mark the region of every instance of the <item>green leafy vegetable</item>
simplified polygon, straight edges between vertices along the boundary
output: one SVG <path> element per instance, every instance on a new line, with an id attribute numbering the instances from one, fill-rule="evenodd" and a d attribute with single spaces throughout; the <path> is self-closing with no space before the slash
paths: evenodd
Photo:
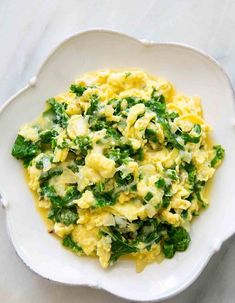
<path id="1" fill-rule="evenodd" d="M 80 245 L 73 240 L 71 235 L 66 235 L 68 236 L 65 236 L 62 243 L 63 245 L 64 246 L 70 249 L 74 252 L 78 254 L 84 253 L 83 252 L 83 251 Z"/>
<path id="2" fill-rule="evenodd" d="M 113 137 L 115 140 L 119 140 L 121 137 L 122 136 L 120 132 L 116 129 L 112 127 L 108 127 L 106 131 L 106 132 L 109 137 Z"/>
<path id="3" fill-rule="evenodd" d="M 224 157 L 225 151 L 222 147 L 221 145 L 215 145 L 213 148 L 215 153 L 214 157 L 211 161 L 211 166 L 214 167 L 218 166 L 223 159 Z"/>
<path id="4" fill-rule="evenodd" d="M 194 184 L 196 181 L 196 176 L 197 172 L 195 167 L 192 162 L 190 163 L 184 163 L 184 165 L 183 166 L 186 171 L 187 171 L 188 175 L 188 181 L 190 185 L 194 186 Z"/>
<path id="5" fill-rule="evenodd" d="M 187 171 L 188 175 L 188 182 L 190 186 L 191 192 L 192 192 L 188 199 L 189 200 L 191 201 L 194 197 L 200 202 L 203 207 L 207 206 L 206 205 L 202 199 L 201 194 L 201 192 L 203 188 L 205 185 L 205 181 L 203 181 L 197 180 L 197 172 L 196 168 L 192 162 L 190 163 L 184 163 L 183 168 Z"/>
<path id="6" fill-rule="evenodd" d="M 132 253 L 136 252 L 139 250 L 138 249 L 133 242 L 132 244 L 130 240 L 129 242 L 117 229 L 113 227 L 109 227 L 111 228 L 107 231 L 108 230 L 103 230 L 102 233 L 110 236 L 112 240 L 111 247 L 111 251 L 110 264 L 112 264 L 116 261 L 117 261 L 119 257 Z"/>
<path id="7" fill-rule="evenodd" d="M 36 156 L 40 153 L 41 149 L 41 145 L 39 141 L 37 142 L 33 142 L 25 139 L 23 136 L 19 135 L 18 135 L 13 146 L 11 154 L 16 158 L 19 159 L 23 160 L 25 164 L 27 164 Z"/>
<path id="8" fill-rule="evenodd" d="M 81 197 L 81 193 L 78 190 L 76 185 L 71 185 L 67 190 L 65 196 L 63 198 L 64 204 L 68 204 L 73 201 L 73 200 L 78 199 Z"/>
<path id="9" fill-rule="evenodd" d="M 188 232 L 182 227 L 171 227 L 171 228 L 168 233 L 168 235 L 173 244 L 176 251 L 185 251 L 188 247 L 191 240 Z"/>
<path id="10" fill-rule="evenodd" d="M 166 105 L 164 96 L 158 93 L 154 87 L 151 97 L 151 99 L 146 102 L 145 101 L 145 106 L 149 108 L 152 111 L 156 113 L 158 117 L 161 117 L 165 115 L 166 113 Z"/>
<path id="11" fill-rule="evenodd" d="M 182 132 L 181 136 L 185 143 L 185 144 L 188 143 L 198 143 L 200 142 L 201 134 L 201 126 L 199 124 L 195 124 L 192 130 L 192 131 L 195 135 L 194 136 L 189 134 L 190 133 L 184 132 Z"/>
<path id="12" fill-rule="evenodd" d="M 153 194 L 150 192 L 149 192 L 145 195 L 144 199 L 145 201 L 149 201 L 153 198 Z"/>
<path id="13" fill-rule="evenodd" d="M 174 147 L 180 150 L 184 150 L 184 146 L 178 142 L 177 137 L 177 135 L 171 131 L 171 128 L 169 123 L 165 118 L 161 117 L 158 120 L 158 121 L 162 126 L 164 133 L 169 143 Z"/>
<path id="14" fill-rule="evenodd" d="M 67 226 L 71 224 L 75 224 L 77 222 L 78 216 L 77 210 L 75 206 L 68 208 L 51 208 L 47 217 L 55 222 L 59 222 L 64 224 Z"/>
<path id="15" fill-rule="evenodd" d="M 45 182 L 41 187 L 40 193 L 41 197 L 46 198 L 48 198 L 51 202 L 53 207 L 62 207 L 64 203 L 63 204 L 63 199 L 57 195 L 56 191 L 54 187 L 49 185 L 49 184 Z"/>
<path id="16" fill-rule="evenodd" d="M 108 101 L 108 105 L 112 105 L 112 106 L 114 109 L 114 115 L 120 115 L 122 110 L 121 104 L 122 104 L 123 99 L 119 99 L 114 98 L 112 99 L 111 99 Z"/>
<path id="17" fill-rule="evenodd" d="M 52 178 L 52 177 L 61 175 L 63 173 L 63 169 L 61 168 L 53 168 L 47 171 L 43 172 L 42 173 L 39 178 L 39 181 L 44 182 L 45 182 Z"/>
<path id="18" fill-rule="evenodd" d="M 44 154 L 36 163 L 35 165 L 37 169 L 43 169 L 46 164 L 51 163 L 52 159 L 52 157 L 48 155 Z"/>
<path id="19" fill-rule="evenodd" d="M 134 180 L 134 176 L 131 174 L 125 175 L 120 171 L 119 171 L 115 173 L 115 179 L 116 183 L 120 186 L 122 186 L 132 183 Z"/>
<path id="20" fill-rule="evenodd" d="M 69 117 L 65 111 L 67 107 L 67 104 L 65 103 L 60 103 L 56 102 L 55 98 L 51 98 L 47 100 L 47 102 L 50 106 L 50 107 L 49 111 L 53 114 L 53 118 L 52 119 L 54 123 L 58 124 L 62 127 L 64 128 L 67 126 Z"/>
<path id="21" fill-rule="evenodd" d="M 146 246 L 144 247 L 149 250 L 150 250 L 152 245 L 157 243 L 161 240 L 162 236 L 158 231 L 158 223 L 157 219 L 152 219 L 154 218 L 151 219 L 134 221 L 134 223 L 138 225 L 139 227 L 137 231 L 137 236 L 136 238 L 137 242 L 141 242 L 145 243 Z"/>
<path id="22" fill-rule="evenodd" d="M 164 195 L 162 199 L 162 206 L 163 208 L 167 208 L 170 204 L 170 202 L 171 196 L 165 195 Z"/>
<path id="23" fill-rule="evenodd" d="M 90 99 L 90 106 L 87 111 L 86 113 L 87 115 L 91 115 L 98 110 L 99 100 L 98 96 L 96 95 L 92 95 Z"/>
<path id="24" fill-rule="evenodd" d="M 82 96 L 85 91 L 89 88 L 88 86 L 84 86 L 76 84 L 72 84 L 70 87 L 70 91 L 74 93 L 79 97 Z"/>
<path id="25" fill-rule="evenodd" d="M 167 113 L 167 118 L 172 121 L 174 121 L 178 116 L 179 118 L 179 114 L 175 112 L 170 112 L 172 113 Z"/>
<path id="26" fill-rule="evenodd" d="M 88 122 L 89 124 L 89 128 L 93 131 L 98 131 L 100 130 L 109 128 L 112 124 L 112 123 L 107 121 L 105 117 L 100 116 L 96 115 L 91 115 L 93 116 L 90 116 Z"/>
<path id="27" fill-rule="evenodd" d="M 172 258 L 177 251 L 185 251 L 188 247 L 191 240 L 191 239 L 188 232 L 182 227 L 173 227 L 171 225 L 168 229 L 166 238 L 163 243 L 163 252 L 166 258 Z"/>
<path id="28" fill-rule="evenodd" d="M 77 190 L 76 186 L 71 186 L 68 188 L 64 197 L 60 197 L 56 192 L 55 188 L 53 186 L 48 184 L 48 182 L 46 182 L 42 184 L 40 193 L 41 197 L 47 198 L 51 201 L 52 205 L 52 207 L 59 208 L 61 208 L 65 206 L 65 205 L 69 205 L 74 199 L 77 199 L 81 197 L 81 193 Z"/>
<path id="29" fill-rule="evenodd" d="M 145 131 L 145 138 L 149 141 L 156 143 L 158 142 L 157 135 L 156 131 L 152 129 L 147 128 Z"/>
<path id="30" fill-rule="evenodd" d="M 184 210 L 181 212 L 181 216 L 183 219 L 187 219 L 188 215 L 188 210 Z"/>
<path id="31" fill-rule="evenodd" d="M 165 180 L 163 178 L 159 178 L 159 180 L 155 182 L 155 186 L 158 188 L 165 188 L 166 184 Z"/>
<path id="32" fill-rule="evenodd" d="M 171 179 L 175 181 L 179 179 L 178 174 L 177 176 L 176 170 L 172 169 L 167 169 L 166 171 L 166 175 Z"/>
<path id="33" fill-rule="evenodd" d="M 112 205 L 114 205 L 116 200 L 114 195 L 112 191 L 109 192 L 97 193 L 94 194 L 96 201 L 96 206 L 99 207 L 104 207 Z"/>
<path id="34" fill-rule="evenodd" d="M 124 98 L 123 97 L 122 101 L 124 100 L 126 101 L 128 106 L 126 107 L 129 108 L 130 108 L 135 105 L 140 103 L 144 103 L 144 100 L 137 97 L 131 96 L 129 96 Z"/>
<path id="35" fill-rule="evenodd" d="M 79 172 L 79 165 L 78 165 L 75 163 L 71 164 L 67 167 L 71 170 L 73 170 L 71 171 L 75 173 Z M 85 160 L 84 163 L 85 165 Z"/>
<path id="36" fill-rule="evenodd" d="M 127 78 L 133 73 L 129 72 L 126 72 L 125 74 L 125 78 Z"/>
<path id="37" fill-rule="evenodd" d="M 57 136 L 58 136 L 58 132 L 55 130 L 47 130 L 40 133 L 40 135 L 41 143 L 46 144 L 51 144 L 53 139 Z"/>
<path id="38" fill-rule="evenodd" d="M 90 150 L 92 147 L 92 142 L 90 138 L 91 137 L 85 136 L 80 136 L 75 138 L 74 143 L 79 146 L 80 151 L 83 157 L 85 157 L 87 154 L 89 149 Z"/>
<path id="39" fill-rule="evenodd" d="M 163 246 L 163 252 L 166 258 L 170 258 L 169 259 L 173 258 L 173 257 L 175 253 L 174 244 L 170 241 L 166 241 L 168 240 L 164 241 Z"/>
<path id="40" fill-rule="evenodd" d="M 105 155 L 109 158 L 115 161 L 116 163 L 120 165 L 124 163 L 127 163 L 130 159 L 129 155 L 130 156 L 128 151 L 122 150 L 121 148 L 117 147 L 108 151 L 107 151 Z"/>
<path id="41" fill-rule="evenodd" d="M 171 185 L 166 183 L 166 182 L 163 178 L 159 178 L 159 180 L 155 182 L 155 186 L 158 188 L 160 188 L 164 190 L 164 194 L 162 200 L 162 206 L 163 208 L 167 208 L 169 206 L 172 195 L 171 190 Z"/>

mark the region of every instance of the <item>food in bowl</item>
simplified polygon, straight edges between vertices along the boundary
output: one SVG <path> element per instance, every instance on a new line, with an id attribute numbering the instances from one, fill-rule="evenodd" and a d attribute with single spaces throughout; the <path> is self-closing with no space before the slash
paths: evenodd
<path id="1" fill-rule="evenodd" d="M 204 121 L 199 97 L 189 97 L 177 92 L 171 83 L 158 77 L 154 77 L 140 70 L 131 70 L 119 71 L 105 70 L 85 74 L 71 85 L 69 91 L 47 100 L 47 109 L 34 121 L 21 127 L 12 150 L 12 155 L 16 158 L 22 160 L 27 174 L 28 185 L 37 197 L 36 202 L 38 207 L 43 209 L 52 224 L 51 232 L 61 239 L 63 245 L 79 255 L 97 256 L 103 269 L 113 264 L 122 256 L 130 256 L 136 260 L 137 271 L 141 271 L 147 264 L 167 258 L 172 258 L 176 253 L 187 250 L 191 240 L 189 232 L 190 223 L 194 217 L 199 215 L 201 210 L 208 206 L 208 183 L 224 156 L 224 149 L 219 145 L 213 145 L 210 139 L 211 127 Z"/>

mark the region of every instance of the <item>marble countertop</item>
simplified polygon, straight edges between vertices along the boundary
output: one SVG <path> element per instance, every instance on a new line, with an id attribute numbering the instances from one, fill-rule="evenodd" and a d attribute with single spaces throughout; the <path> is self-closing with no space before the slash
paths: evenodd
<path id="1" fill-rule="evenodd" d="M 78 31 L 93 28 L 101 28 L 117 30 L 144 39 L 162 42 L 179 42 L 189 44 L 210 54 L 224 67 L 235 86 L 235 41 L 233 34 L 235 27 L 235 0 L 147 0 L 143 1 L 139 0 L 34 0 L 0 0 L 0 39 L 1 43 L 0 52 L 0 104 L 25 85 L 31 77 L 35 75 L 41 64 L 50 51 L 66 37 Z M 7 235 L 4 210 L 0 208 L 0 302 L 7 303 L 29 303 L 54 302 L 58 303 L 67 302 L 71 303 L 88 302 L 105 303 L 111 302 L 116 303 L 127 302 L 103 291 L 80 287 L 69 287 L 51 283 L 30 272 L 16 255 Z M 173 303 L 235 303 L 235 236 L 222 245 L 221 249 L 211 260 L 197 281 L 184 292 L 164 302 Z"/>

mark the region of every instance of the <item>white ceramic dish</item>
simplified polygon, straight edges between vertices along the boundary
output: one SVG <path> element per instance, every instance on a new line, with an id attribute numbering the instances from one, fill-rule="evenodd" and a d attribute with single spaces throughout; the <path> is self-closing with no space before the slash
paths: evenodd
<path id="1" fill-rule="evenodd" d="M 101 30 L 93 30 L 77 34 L 63 42 L 47 59 L 36 77 L 29 81 L 29 84 L 3 106 L 0 117 L 0 191 L 2 195 L 2 201 L 6 209 L 9 235 L 18 254 L 28 267 L 40 275 L 53 281 L 75 285 L 87 285 L 93 287 L 102 288 L 114 294 L 124 298 L 141 301 L 160 300 L 171 296 L 181 291 L 191 284 L 199 275 L 211 257 L 220 247 L 223 242 L 235 232 L 234 198 L 235 194 L 234 178 L 235 158 L 233 154 L 235 150 L 234 107 L 234 95 L 229 79 L 215 61 L 206 55 L 192 48 L 176 44 L 161 44 L 137 40 L 120 33 Z M 184 253 L 179 253 L 171 260 L 166 260 L 162 263 L 149 265 L 142 273 L 136 274 L 133 262 L 123 260 L 109 270 L 102 270 L 95 259 L 80 258 L 62 248 L 57 240 L 47 234 L 44 224 L 35 209 L 32 196 L 25 182 L 22 168 L 20 163 L 11 157 L 10 152 L 18 129 L 22 124 L 35 118 L 43 110 L 45 100 L 54 95 L 67 89 L 70 83 L 81 73 L 104 68 L 124 68 L 127 67 L 137 67 L 145 70 L 153 74 L 165 77 L 171 81 L 177 89 L 189 95 L 197 94 L 202 97 L 203 105 L 206 121 L 213 126 L 215 140 L 224 146 L 226 151 L 226 157 L 223 164 L 216 174 L 211 195 L 211 206 L 194 222 L 191 232 L 192 242 L 189 249 Z"/>

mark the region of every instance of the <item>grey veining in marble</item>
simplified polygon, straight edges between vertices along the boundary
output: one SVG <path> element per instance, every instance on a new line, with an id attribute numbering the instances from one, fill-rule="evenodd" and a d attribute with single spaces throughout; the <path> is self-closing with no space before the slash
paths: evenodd
<path id="1" fill-rule="evenodd" d="M 218 60 L 228 73 L 235 86 L 235 41 L 234 37 L 235 25 L 235 0 L 229 0 L 100 0 L 0 0 L 0 97 L 0 104 L 25 85 L 36 72 L 49 52 L 66 37 L 78 31 L 93 28 L 103 28 L 121 31 L 142 39 L 153 40 L 163 42 L 179 42 L 189 44 L 208 53 Z M 0 302 L 7 303 L 31 303 L 52 302 L 61 303 L 65 302 L 74 303 L 90 302 L 105 303 L 111 302 L 116 303 L 127 302 L 103 291 L 85 288 L 61 286 L 44 280 L 28 270 L 15 254 L 7 236 L 4 210 L 0 208 Z M 204 271 L 196 282 L 184 292 L 164 302 L 171 303 L 235 303 L 235 236 L 224 244 L 219 252 L 213 257 Z"/>

